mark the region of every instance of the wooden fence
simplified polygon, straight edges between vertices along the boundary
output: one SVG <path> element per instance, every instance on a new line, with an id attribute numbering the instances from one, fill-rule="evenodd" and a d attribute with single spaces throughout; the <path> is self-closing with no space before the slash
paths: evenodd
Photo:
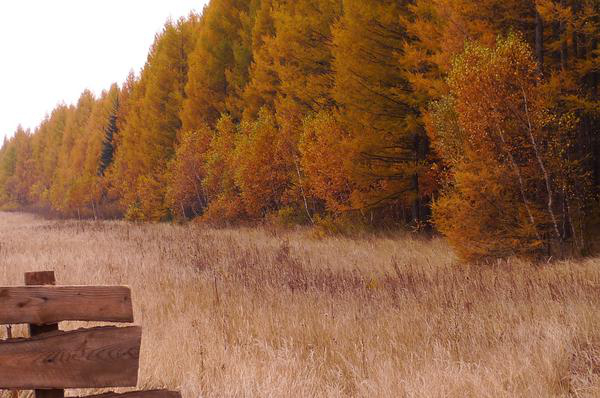
<path id="1" fill-rule="evenodd" d="M 0 389 L 11 390 L 35 390 L 35 398 L 64 398 L 64 389 L 75 388 L 97 388 L 136 387 L 138 382 L 139 357 L 142 333 L 141 327 L 103 327 L 64 331 L 59 331 L 59 321 L 72 321 L 133 323 L 133 312 L 130 288 L 120 286 L 55 286 L 54 272 L 25 273 L 25 286 L 15 287 L 0 287 L 0 325 L 29 324 L 30 338 L 0 340 Z M 111 393 L 94 396 L 94 398 L 180 398 L 180 393 L 171 391 L 157 390 L 153 391 L 141 391 L 122 394 Z"/>

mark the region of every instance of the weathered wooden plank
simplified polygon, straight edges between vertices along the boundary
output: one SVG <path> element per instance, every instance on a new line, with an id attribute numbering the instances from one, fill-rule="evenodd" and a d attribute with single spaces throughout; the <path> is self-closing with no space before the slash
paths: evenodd
<path id="1" fill-rule="evenodd" d="M 133 322 L 133 313 L 130 288 L 121 286 L 26 286 L 22 287 L 0 287 L 0 324 L 14 324 L 27 323 L 40 325 L 68 321 L 126 322 Z"/>
<path id="2" fill-rule="evenodd" d="M 148 391 L 138 391 L 120 394 L 116 393 L 107 393 L 99 395 L 89 396 L 79 398 L 181 398 L 181 394 L 179 392 L 166 390 L 152 390 Z"/>
<path id="3" fill-rule="evenodd" d="M 105 328 L 83 329 L 67 332 L 56 332 L 29 339 L 19 339 L 0 342 L 0 389 L 54 389 L 79 388 L 133 387 L 137 385 L 141 339 L 141 327 L 118 328 L 114 327 Z"/>

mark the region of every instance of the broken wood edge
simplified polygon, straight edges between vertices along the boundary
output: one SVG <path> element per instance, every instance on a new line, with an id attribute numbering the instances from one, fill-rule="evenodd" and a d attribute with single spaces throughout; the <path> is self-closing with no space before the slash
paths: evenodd
<path id="1" fill-rule="evenodd" d="M 22 337 L 7 339 L 0 339 L 0 344 L 20 343 L 24 342 L 44 340 L 49 338 L 60 337 L 67 335 L 75 335 L 79 333 L 86 333 L 96 331 L 108 330 L 123 329 L 140 329 L 141 331 L 141 326 L 133 326 L 128 326 L 121 327 L 115 326 L 101 326 L 89 328 L 81 328 L 70 330 L 60 330 L 52 331 L 39 335 L 31 337 Z"/>
<path id="2" fill-rule="evenodd" d="M 85 396 L 75 397 L 78 398 L 181 398 L 181 392 L 169 390 L 161 389 L 155 390 L 139 391 L 135 391 L 124 393 L 117 393 L 111 392 L 105 393 L 98 395 Z"/>

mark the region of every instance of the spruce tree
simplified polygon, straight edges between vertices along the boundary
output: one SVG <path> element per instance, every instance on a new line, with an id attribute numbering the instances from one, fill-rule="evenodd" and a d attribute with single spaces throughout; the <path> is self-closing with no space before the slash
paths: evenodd
<path id="1" fill-rule="evenodd" d="M 105 135 L 102 143 L 102 147 L 100 159 L 100 163 L 98 171 L 98 176 L 104 176 L 105 171 L 111 164 L 113 160 L 114 152 L 114 138 L 118 131 L 117 120 L 117 116 L 119 108 L 119 102 L 117 97 L 113 109 L 108 119 L 108 123 L 104 131 Z"/>

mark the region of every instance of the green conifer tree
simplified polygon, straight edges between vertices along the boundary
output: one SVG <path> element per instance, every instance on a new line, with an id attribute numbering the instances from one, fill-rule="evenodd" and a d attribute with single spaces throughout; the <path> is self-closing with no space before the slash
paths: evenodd
<path id="1" fill-rule="evenodd" d="M 119 101 L 116 97 L 113 109 L 108 120 L 108 124 L 104 130 L 105 134 L 102 144 L 102 147 L 98 172 L 98 176 L 103 176 L 107 168 L 112 164 L 114 153 L 114 139 L 116 134 L 118 134 L 117 116 L 119 111 Z"/>

